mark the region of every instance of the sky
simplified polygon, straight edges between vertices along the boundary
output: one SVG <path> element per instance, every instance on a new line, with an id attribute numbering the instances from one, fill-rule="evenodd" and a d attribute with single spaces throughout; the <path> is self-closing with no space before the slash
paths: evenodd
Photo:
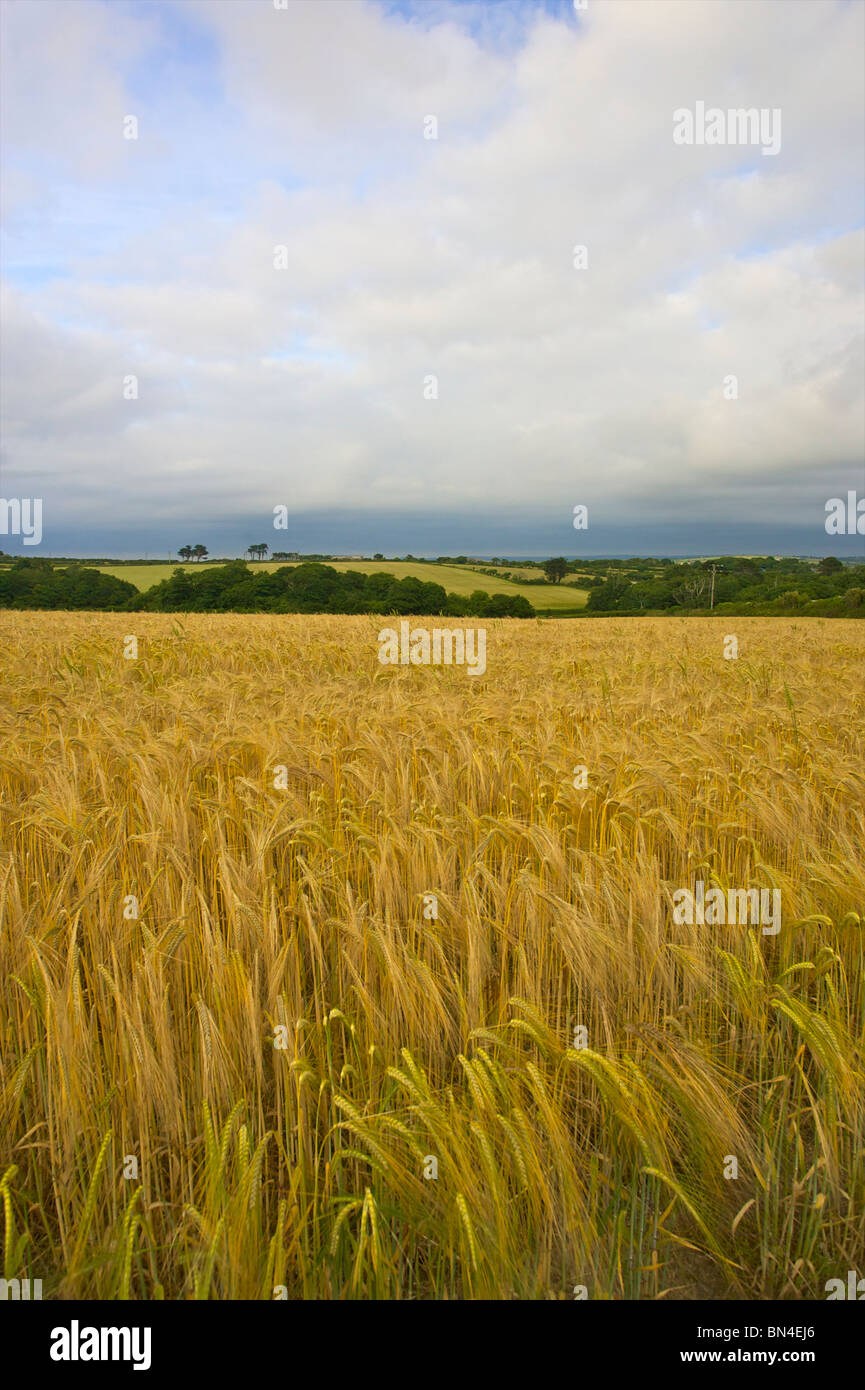
<path id="1" fill-rule="evenodd" d="M 258 542 L 297 552 L 544 555 L 769 553 L 863 555 L 865 535 L 826 535 L 826 501 L 865 491 L 864 0 L 489 0 L 2 0 L 2 429 L 0 497 L 43 500 L 41 546 L 0 533 L 0 549 L 22 554 L 166 556 L 188 542 L 228 556 Z M 727 111 L 764 111 L 765 133 L 745 143 Z M 724 114 L 707 143 L 697 143 L 700 105 Z M 288 508 L 288 529 L 274 530 L 274 508 Z M 574 506 L 587 507 L 588 527 L 574 530 Z"/>

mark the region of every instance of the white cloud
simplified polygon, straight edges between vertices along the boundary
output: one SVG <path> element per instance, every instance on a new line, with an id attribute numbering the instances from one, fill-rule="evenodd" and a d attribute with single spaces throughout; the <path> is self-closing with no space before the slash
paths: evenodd
<path id="1" fill-rule="evenodd" d="M 461 27 L 449 6 L 444 24 L 414 23 L 369 4 L 223 4 L 197 0 L 145 20 L 86 0 L 13 9 L 7 157 L 13 168 L 14 285 L 5 332 L 7 424 L 4 475 L 47 478 L 70 517 L 127 503 L 228 516 L 289 500 L 298 507 L 560 508 L 591 494 L 595 515 L 679 515 L 710 504 L 718 515 L 795 519 L 850 478 L 863 456 L 861 211 L 863 6 L 819 3 L 688 4 L 619 0 L 591 6 L 579 28 L 537 12 L 521 45 L 506 52 Z M 775 159 L 741 147 L 674 147 L 671 112 L 702 99 L 709 105 L 781 108 L 783 147 Z M 116 114 L 134 105 L 143 115 L 139 150 L 117 149 Z M 118 385 L 128 371 L 140 374 L 140 400 L 123 402 Z M 58 278 L 24 275 L 53 258 L 66 273 Z M 179 71 L 195 71 L 206 97 L 184 90 Z M 48 172 L 62 156 L 68 182 L 59 193 Z M 439 140 L 423 140 L 423 117 L 438 116 Z M 574 244 L 588 246 L 588 270 L 573 269 Z M 423 399 L 423 378 L 438 376 L 439 400 Z M 739 378 L 739 400 L 722 398 L 727 374 Z M 288 269 L 273 269 L 273 247 L 288 247 Z"/>

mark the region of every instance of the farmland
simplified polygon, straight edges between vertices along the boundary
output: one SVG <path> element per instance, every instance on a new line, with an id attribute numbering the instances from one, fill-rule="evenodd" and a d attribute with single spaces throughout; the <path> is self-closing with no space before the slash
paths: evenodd
<path id="1" fill-rule="evenodd" d="M 488 575 L 468 566 L 399 561 L 374 561 L 352 562 L 327 561 L 336 570 L 369 573 L 383 572 L 401 579 L 408 576 L 440 584 L 449 592 L 467 595 L 479 589 L 489 593 L 522 594 L 537 610 L 572 611 L 585 605 L 588 597 L 587 591 L 568 586 L 549 584 L 542 586 L 513 583 L 496 576 Z M 104 572 L 129 582 L 144 590 L 170 577 L 178 565 L 167 563 L 163 565 L 139 565 L 97 566 Z M 271 570 L 280 568 L 280 563 L 255 561 L 251 566 L 256 572 L 260 569 Z M 202 568 L 194 563 L 186 566 L 192 573 Z M 526 577 L 540 572 L 525 570 Z"/>
<path id="2" fill-rule="evenodd" d="M 376 618 L 60 613 L 0 613 L 2 680 L 0 794 L 0 1172 L 6 1277 L 42 1277 L 47 1298 L 375 1299 L 588 1298 L 822 1298 L 825 1281 L 858 1266 L 865 1243 L 865 943 L 865 631 L 856 621 L 672 618 L 489 622 L 486 674 L 472 679 L 459 667 L 379 665 Z M 676 923 L 672 895 L 696 882 L 780 891 L 782 929 Z M 739 655 L 723 656 L 732 631 Z"/>

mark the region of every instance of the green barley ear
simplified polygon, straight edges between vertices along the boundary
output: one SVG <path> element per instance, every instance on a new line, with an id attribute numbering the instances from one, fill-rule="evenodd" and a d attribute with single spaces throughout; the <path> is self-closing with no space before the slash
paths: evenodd
<path id="1" fill-rule="evenodd" d="M 112 1136 L 110 1129 L 103 1139 L 95 1161 L 88 1189 L 83 1213 L 80 1220 L 74 1246 L 67 1266 L 67 1278 L 74 1280 L 81 1273 L 79 1269 L 96 1209 L 98 1185 Z"/>
<path id="2" fill-rule="evenodd" d="M 4 1215 L 4 1278 L 9 1279 L 13 1278 L 15 1274 L 15 1263 L 13 1259 L 14 1233 L 14 1216 L 10 1188 L 12 1180 L 18 1172 L 18 1165 L 11 1165 L 4 1174 L 0 1186 L 0 1191 L 2 1195 Z"/>

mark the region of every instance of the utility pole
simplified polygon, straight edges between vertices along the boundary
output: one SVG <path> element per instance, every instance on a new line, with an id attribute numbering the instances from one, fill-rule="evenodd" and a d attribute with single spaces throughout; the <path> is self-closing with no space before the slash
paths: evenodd
<path id="1" fill-rule="evenodd" d="M 715 580 L 716 568 L 715 564 L 713 562 L 712 569 L 712 584 L 711 588 L 710 611 L 713 611 L 714 603 Z"/>

